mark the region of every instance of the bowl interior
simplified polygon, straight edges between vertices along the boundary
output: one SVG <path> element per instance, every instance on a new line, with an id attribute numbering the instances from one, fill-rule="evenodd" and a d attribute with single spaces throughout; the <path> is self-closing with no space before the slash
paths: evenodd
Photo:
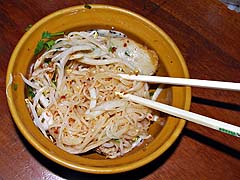
<path id="1" fill-rule="evenodd" d="M 152 124 L 149 131 L 154 138 L 149 142 L 147 142 L 121 158 L 113 159 L 106 159 L 102 156 L 95 153 L 91 153 L 83 155 L 73 155 L 65 152 L 51 143 L 50 141 L 43 136 L 33 123 L 24 101 L 24 84 L 19 74 L 20 73 L 26 74 L 33 57 L 34 50 L 40 38 L 43 31 L 54 32 L 64 31 L 65 32 L 95 29 L 113 29 L 123 32 L 129 37 L 139 42 L 156 51 L 160 59 L 160 64 L 157 75 L 179 77 L 189 77 L 188 71 L 182 56 L 174 43 L 160 28 L 141 16 L 129 11 L 115 7 L 103 5 L 91 5 L 91 10 L 82 6 L 77 6 L 61 10 L 49 15 L 38 22 L 27 32 L 26 32 L 17 45 L 11 57 L 7 73 L 6 83 L 8 84 L 11 74 L 13 78 L 12 86 L 8 87 L 8 103 L 14 120 L 21 132 L 30 143 L 40 152 L 52 160 L 66 167 L 80 171 L 94 173 L 114 173 L 127 171 L 141 166 L 156 158 L 164 152 L 175 140 L 180 133 L 186 121 L 164 115 L 165 122 L 164 128 L 157 122 Z M 183 87 L 164 86 L 163 92 L 157 100 L 184 109 L 189 109 L 191 93 L 189 88 Z M 17 84 L 17 88 L 13 87 Z"/>

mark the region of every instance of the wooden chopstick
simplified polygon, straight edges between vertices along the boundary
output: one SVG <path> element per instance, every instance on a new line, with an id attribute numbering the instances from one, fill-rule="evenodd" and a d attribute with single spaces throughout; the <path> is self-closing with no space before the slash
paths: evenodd
<path id="1" fill-rule="evenodd" d="M 212 88 L 216 89 L 229 90 L 240 91 L 240 83 L 231 82 L 215 81 L 206 80 L 192 79 L 183 78 L 165 77 L 156 76 L 138 75 L 133 75 L 123 74 L 119 74 L 120 77 L 129 80 L 133 80 L 146 82 L 153 83 L 159 83 L 177 85 L 192 86 L 206 88 Z"/>
<path id="2" fill-rule="evenodd" d="M 136 103 L 141 104 L 150 108 L 178 117 L 210 128 L 229 134 L 233 136 L 240 137 L 240 127 L 223 122 L 218 120 L 201 115 L 191 112 L 184 110 L 171 106 L 154 101 L 137 96 L 130 94 L 126 94 L 118 92 L 114 92 L 118 95 L 122 98 L 123 98 Z"/>

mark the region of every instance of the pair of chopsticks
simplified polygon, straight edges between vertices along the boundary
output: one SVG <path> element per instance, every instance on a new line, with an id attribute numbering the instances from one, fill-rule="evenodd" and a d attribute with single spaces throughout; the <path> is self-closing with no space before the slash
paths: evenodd
<path id="1" fill-rule="evenodd" d="M 115 93 L 121 97 L 128 100 L 163 112 L 195 123 L 214 129 L 231 135 L 233 136 L 240 137 L 240 127 L 223 122 L 218 120 L 201 115 L 171 106 L 144 98 L 130 94 L 126 94 L 119 92 Z M 151 76 L 141 75 L 137 75 L 119 74 L 120 77 L 124 79 L 140 81 L 154 83 L 162 83 L 166 84 L 179 85 L 192 86 L 206 88 L 211 88 L 227 90 L 231 90 L 240 91 L 240 83 L 226 82 L 218 81 L 214 81 L 194 79 L 179 78 L 165 77 Z"/>

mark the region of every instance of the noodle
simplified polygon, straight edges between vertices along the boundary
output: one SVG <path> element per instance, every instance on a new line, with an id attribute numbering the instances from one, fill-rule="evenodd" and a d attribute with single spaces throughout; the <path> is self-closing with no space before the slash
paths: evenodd
<path id="1" fill-rule="evenodd" d="M 105 30 L 95 30 L 97 31 L 79 32 L 71 32 L 66 36 L 55 41 L 55 45 L 36 60 L 33 69 L 28 78 L 22 77 L 27 86 L 33 89 L 34 96 L 28 96 L 26 100 L 34 122 L 44 135 L 54 142 L 60 148 L 70 153 L 79 154 L 93 150 L 104 155 L 108 158 L 114 158 L 122 156 L 140 144 L 146 139 L 150 138 L 148 130 L 154 115 L 150 109 L 138 104 L 122 99 L 115 95 L 115 91 L 126 92 L 146 98 L 150 98 L 149 91 L 149 87 L 147 83 L 124 80 L 117 75 L 119 73 L 126 73 L 130 74 L 135 72 L 152 74 L 156 69 L 153 65 L 148 63 L 150 67 L 149 68 L 138 66 L 136 57 L 141 58 L 138 54 L 144 54 L 143 58 L 147 56 L 147 50 L 140 46 L 140 52 L 134 51 L 131 57 L 126 52 L 126 48 L 122 48 L 117 44 L 113 44 L 117 39 L 121 42 L 130 40 L 120 33 L 115 37 L 110 34 Z M 126 58 L 123 58 L 125 52 Z"/>

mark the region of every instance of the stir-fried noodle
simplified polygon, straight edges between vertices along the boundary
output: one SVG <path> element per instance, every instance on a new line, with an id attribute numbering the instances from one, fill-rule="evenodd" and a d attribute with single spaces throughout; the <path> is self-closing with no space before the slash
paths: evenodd
<path id="1" fill-rule="evenodd" d="M 124 43 L 129 43 L 129 40 L 121 33 L 116 36 L 108 35 L 102 35 L 96 31 L 91 31 L 87 32 L 72 32 L 62 38 L 55 41 L 55 45 L 48 51 L 41 55 L 33 65 L 28 77 L 21 76 L 27 85 L 30 95 L 25 99 L 34 122 L 44 135 L 53 141 L 60 148 L 70 153 L 77 154 L 84 153 L 93 150 L 104 155 L 108 158 L 115 158 L 123 155 L 142 143 L 146 139 L 151 137 L 148 132 L 149 127 L 154 117 L 156 118 L 150 109 L 138 104 L 122 99 L 115 95 L 116 91 L 129 93 L 146 98 L 150 98 L 149 91 L 149 87 L 147 83 L 126 80 L 119 78 L 118 73 L 145 73 L 152 74 L 156 70 L 152 67 L 152 72 L 144 72 L 145 69 L 138 66 L 135 62 L 135 54 L 147 50 L 143 49 L 132 53 L 126 51 L 127 48 L 125 44 L 123 50 L 113 43 L 117 40 Z"/>

